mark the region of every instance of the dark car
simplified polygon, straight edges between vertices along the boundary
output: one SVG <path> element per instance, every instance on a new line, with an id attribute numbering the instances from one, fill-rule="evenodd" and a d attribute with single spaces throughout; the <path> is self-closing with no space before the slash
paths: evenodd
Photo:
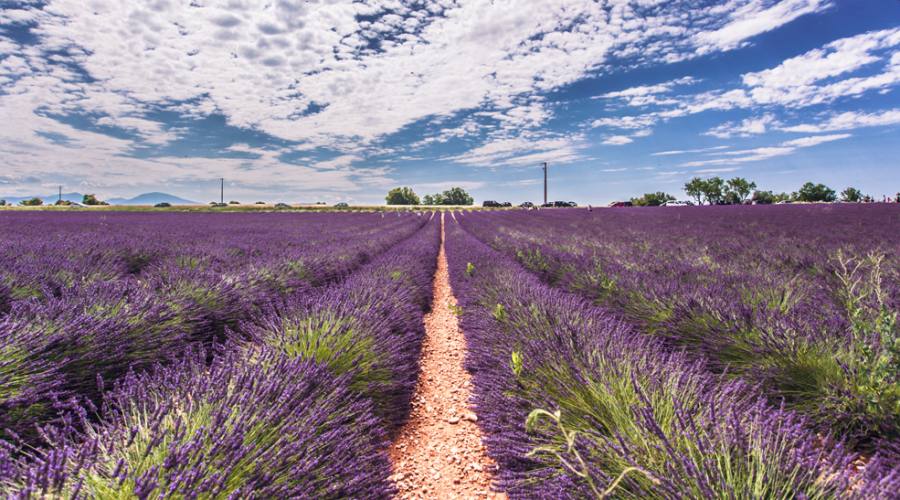
<path id="1" fill-rule="evenodd" d="M 159 208 L 168 208 L 172 206 L 170 203 L 166 202 L 162 202 L 155 204 L 154 207 Z"/>
<path id="2" fill-rule="evenodd" d="M 569 204 L 571 203 L 570 202 L 562 201 L 554 201 L 552 204 L 553 207 L 558 207 L 563 208 L 573 206 Z"/>
<path id="3" fill-rule="evenodd" d="M 519 207 L 524 208 L 533 208 L 534 206 L 535 205 L 531 202 L 527 201 L 520 204 Z"/>
<path id="4" fill-rule="evenodd" d="M 503 206 L 498 202 L 493 200 L 488 200 L 484 201 L 482 206 L 485 207 L 499 207 Z"/>
<path id="5" fill-rule="evenodd" d="M 617 201 L 609 204 L 610 207 L 629 207 L 633 206 L 633 205 L 631 201 Z"/>
<path id="6" fill-rule="evenodd" d="M 500 205 L 503 207 L 512 207 L 512 206 L 511 202 L 504 202 Z"/>
<path id="7" fill-rule="evenodd" d="M 339 202 L 334 205 L 334 208 L 343 209 L 349 208 L 349 204 L 345 202 Z"/>
<path id="8" fill-rule="evenodd" d="M 576 207 L 578 206 L 576 202 L 572 201 L 568 201 L 570 202 L 567 202 L 569 207 Z"/>

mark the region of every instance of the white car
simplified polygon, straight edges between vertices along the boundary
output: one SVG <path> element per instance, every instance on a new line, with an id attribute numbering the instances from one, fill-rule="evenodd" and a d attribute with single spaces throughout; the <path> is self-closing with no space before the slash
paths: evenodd
<path id="1" fill-rule="evenodd" d="M 668 201 L 664 203 L 663 202 L 662 206 L 669 207 L 675 206 L 680 207 L 687 206 L 691 206 L 694 204 L 688 201 Z"/>

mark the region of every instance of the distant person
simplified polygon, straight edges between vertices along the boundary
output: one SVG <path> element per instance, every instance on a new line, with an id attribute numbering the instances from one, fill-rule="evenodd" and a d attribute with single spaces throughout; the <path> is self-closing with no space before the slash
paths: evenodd
<path id="1" fill-rule="evenodd" d="M 592 207 L 589 203 L 588 207 L 587 207 L 589 212 L 592 212 Z"/>

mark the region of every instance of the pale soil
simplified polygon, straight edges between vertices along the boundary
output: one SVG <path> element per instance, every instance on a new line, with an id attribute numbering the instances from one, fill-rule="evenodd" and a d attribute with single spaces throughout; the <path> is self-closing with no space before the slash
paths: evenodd
<path id="1" fill-rule="evenodd" d="M 424 341 L 420 372 L 410 418 L 388 450 L 393 466 L 392 479 L 398 487 L 398 498 L 483 499 L 502 499 L 506 496 L 491 490 L 491 482 L 496 466 L 486 453 L 476 415 L 469 406 L 471 395 L 470 377 L 463 367 L 466 344 L 457 319 L 450 306 L 457 304 L 449 283 L 447 263 L 443 243 L 443 218 L 442 214 L 442 241 L 434 283 L 434 298 L 432 312 L 425 316 L 426 337 Z"/>

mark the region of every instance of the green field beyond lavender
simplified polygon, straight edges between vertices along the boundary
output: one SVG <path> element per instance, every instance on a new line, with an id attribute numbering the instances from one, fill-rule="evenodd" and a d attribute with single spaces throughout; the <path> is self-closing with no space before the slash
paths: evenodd
<path id="1" fill-rule="evenodd" d="M 444 242 L 460 323 L 468 348 L 464 364 L 473 377 L 473 403 L 489 454 L 499 465 L 494 487 L 514 498 L 898 498 L 900 476 L 900 205 L 823 204 L 815 205 L 456 211 L 444 217 Z M 434 213 L 103 213 L 7 212 L 0 217 L 0 491 L 9 498 L 389 498 L 396 493 L 386 448 L 410 413 L 441 238 L 441 216 Z"/>

